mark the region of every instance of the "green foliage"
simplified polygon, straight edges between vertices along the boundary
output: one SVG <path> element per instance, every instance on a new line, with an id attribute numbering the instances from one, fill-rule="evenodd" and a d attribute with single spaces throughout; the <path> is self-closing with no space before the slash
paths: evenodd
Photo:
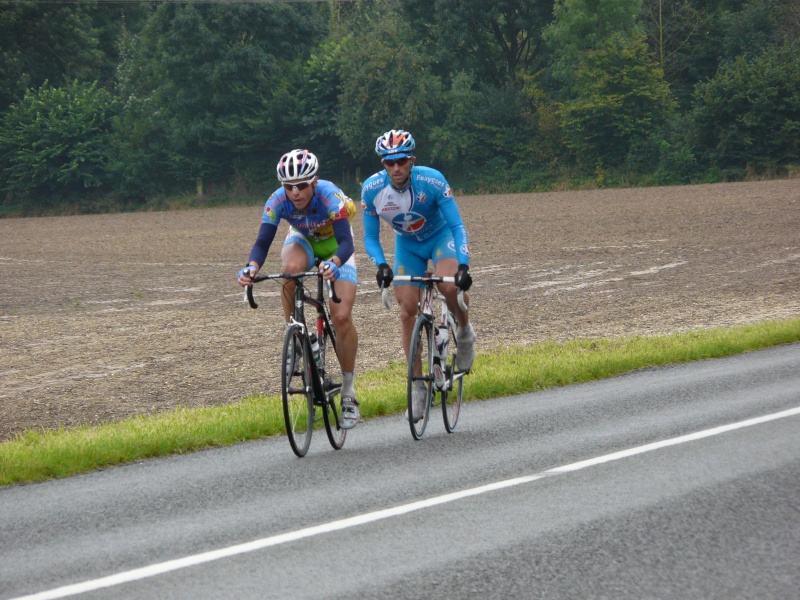
<path id="1" fill-rule="evenodd" d="M 689 184 L 699 175 L 699 166 L 696 157 L 689 146 L 679 143 L 674 145 L 663 139 L 661 143 L 659 163 L 654 175 L 655 182 L 660 185 Z"/>
<path id="2" fill-rule="evenodd" d="M 90 189 L 109 187 L 111 183 L 109 169 L 112 148 L 110 143 L 112 123 L 120 108 L 120 104 L 108 91 L 98 87 L 96 83 L 89 84 L 76 82 L 57 89 L 47 85 L 35 91 L 28 91 L 21 102 L 12 106 L 0 123 L 0 189 L 17 197 L 74 198 Z"/>
<path id="3" fill-rule="evenodd" d="M 0 3 L 0 110 L 5 110 L 13 103 L 22 101 L 27 90 L 37 89 L 47 82 L 54 87 L 61 87 L 75 80 L 83 82 L 98 81 L 103 88 L 112 77 L 117 64 L 116 41 L 123 27 L 131 27 L 137 31 L 148 10 L 148 3 L 100 4 L 93 2 L 38 2 L 29 0 Z"/>
<path id="4" fill-rule="evenodd" d="M 447 95 L 446 114 L 442 124 L 432 128 L 431 137 L 433 148 L 432 160 L 447 170 L 453 181 L 463 185 L 475 185 L 486 191 L 485 181 L 508 182 L 510 165 L 519 162 L 536 162 L 536 133 L 520 125 L 520 116 L 529 105 L 528 91 L 510 85 L 500 88 L 476 83 L 474 76 L 468 73 L 459 73 L 453 77 L 451 89 Z"/>
<path id="5" fill-rule="evenodd" d="M 17 133 L 5 132 L 0 185 L 6 194 L 1 214 L 25 213 L 25 206 L 85 194 L 96 208 L 119 201 L 121 208 L 162 206 L 167 196 L 189 198 L 199 189 L 216 197 L 256 194 L 274 185 L 274 161 L 290 147 L 309 147 L 321 157 L 323 175 L 357 191 L 358 181 L 378 167 L 372 150 L 376 136 L 390 128 L 411 129 L 419 143 L 420 162 L 439 168 L 462 190 L 496 191 L 643 182 L 674 183 L 726 180 L 797 164 L 795 100 L 796 43 L 800 33 L 800 11 L 792 0 L 375 0 L 315 2 L 195 2 L 49 3 L 26 1 L 0 3 L 0 120 L 8 126 L 14 120 Z M 18 108 L 43 86 L 64 91 L 95 81 L 95 102 L 110 104 L 103 117 L 106 138 L 106 148 L 73 147 L 83 157 L 70 170 L 53 167 L 69 139 L 51 132 L 37 140 L 36 153 L 10 148 L 43 124 L 23 122 L 37 113 Z M 103 88 L 119 100 L 99 96 Z"/>
<path id="6" fill-rule="evenodd" d="M 694 0 L 643 0 L 641 21 L 648 33 L 649 40 L 675 96 L 683 107 L 687 108 L 691 105 L 694 86 L 715 75 L 717 69 L 741 56 L 749 58 L 759 53 L 766 47 L 780 44 L 784 36 L 791 36 L 792 11 L 788 6 L 794 2 L 779 0 L 750 0 L 698 2 Z M 800 15 L 795 4 L 795 22 Z"/>
<path id="7" fill-rule="evenodd" d="M 298 115 L 286 111 L 286 85 L 299 73 L 294 63 L 306 57 L 316 41 L 320 40 L 327 24 L 325 5 L 271 3 L 267 4 L 184 4 L 166 3 L 159 6 L 142 31 L 131 43 L 121 67 L 120 92 L 145 125 L 129 123 L 127 127 L 147 131 L 154 151 L 165 154 L 167 171 L 175 179 L 193 184 L 196 179 L 233 179 L 239 170 L 254 172 L 267 161 L 271 162 L 288 149 L 288 131 L 298 124 Z"/>
<path id="8" fill-rule="evenodd" d="M 434 59 L 433 71 L 446 79 L 452 75 L 464 72 L 473 74 L 479 80 L 499 89 L 518 82 L 520 77 L 537 72 L 547 65 L 548 50 L 542 42 L 543 30 L 552 19 L 554 0 L 404 0 L 399 3 L 404 15 L 417 26 L 410 29 L 411 40 L 423 42 Z"/>
<path id="9" fill-rule="evenodd" d="M 599 48 L 581 53 L 575 75 L 574 98 L 562 103 L 559 109 L 566 145 L 574 152 L 580 163 L 587 165 L 620 166 L 634 143 L 648 138 L 665 123 L 672 109 L 669 91 L 651 57 L 642 36 L 615 35 Z"/>
<path id="10" fill-rule="evenodd" d="M 765 50 L 762 54 L 748 60 L 742 57 L 720 69 L 715 77 L 697 86 L 694 105 L 690 118 L 696 152 L 716 168 L 756 169 L 800 163 L 800 41 Z"/>
<path id="11" fill-rule="evenodd" d="M 5 2 L 0 5 L 0 88 L 0 109 L 5 109 L 15 102 L 22 101 L 27 90 L 39 88 L 49 80 L 55 88 L 75 79 L 89 79 L 103 61 L 98 34 L 93 26 L 88 8 L 55 4 L 42 4 L 31 1 Z"/>
<path id="12" fill-rule="evenodd" d="M 393 6 L 386 5 L 377 15 L 364 15 L 360 28 L 352 31 L 353 41 L 341 47 L 340 80 L 346 82 L 338 98 L 336 130 L 342 145 L 357 160 L 372 159 L 375 166 L 374 143 L 377 136 L 390 129 L 405 129 L 413 132 L 423 156 L 428 151 L 425 142 L 429 130 L 443 101 L 443 87 L 441 79 L 432 72 L 432 60 L 421 43 L 412 43 L 411 24 L 399 18 Z"/>
<path id="13" fill-rule="evenodd" d="M 351 154 L 342 152 L 343 146 L 337 130 L 337 121 L 339 98 L 343 89 L 349 85 L 343 78 L 343 66 L 348 58 L 354 51 L 354 36 L 350 33 L 342 33 L 337 37 L 332 37 L 323 42 L 312 54 L 303 67 L 303 79 L 290 98 L 299 107 L 302 113 L 300 120 L 302 127 L 296 134 L 305 140 L 297 145 L 311 148 L 320 158 L 322 172 L 326 178 L 335 179 L 340 186 L 344 183 L 340 180 L 348 173 L 350 179 L 356 179 L 350 170 L 359 166 L 362 161 L 367 168 L 373 169 L 375 164 L 370 155 L 369 160 L 354 161 Z"/>
<path id="14" fill-rule="evenodd" d="M 554 8 L 554 21 L 545 29 L 544 38 L 557 57 L 553 65 L 553 71 L 557 78 L 566 82 L 573 81 L 573 71 L 584 53 L 607 45 L 611 37 L 632 33 L 637 26 L 636 17 L 642 0 L 556 0 Z"/>

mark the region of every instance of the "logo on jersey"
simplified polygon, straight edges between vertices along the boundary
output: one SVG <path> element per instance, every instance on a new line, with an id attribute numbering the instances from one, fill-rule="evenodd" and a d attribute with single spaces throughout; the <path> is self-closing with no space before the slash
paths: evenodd
<path id="1" fill-rule="evenodd" d="M 342 205 L 338 211 L 330 211 L 329 216 L 330 220 L 333 221 L 343 219 L 348 219 L 350 216 L 348 209 L 346 205 Z"/>
<path id="2" fill-rule="evenodd" d="M 395 212 L 401 210 L 401 207 L 397 204 L 390 200 L 388 200 L 381 208 L 381 213 L 390 212 Z"/>
<path id="3" fill-rule="evenodd" d="M 270 223 L 277 223 L 277 216 L 274 210 L 271 206 L 266 206 L 265 208 L 265 212 L 266 216 Z"/>
<path id="4" fill-rule="evenodd" d="M 377 187 L 381 187 L 385 185 L 385 183 L 381 178 L 377 178 L 370 181 L 365 182 L 362 191 L 366 192 L 371 190 Z"/>
<path id="5" fill-rule="evenodd" d="M 443 195 L 445 197 L 452 197 L 453 195 L 452 189 L 448 185 Z"/>
<path id="6" fill-rule="evenodd" d="M 424 204 L 426 201 L 427 197 L 425 193 L 423 193 L 425 192 L 421 193 L 417 199 L 417 200 L 420 204 Z"/>
<path id="7" fill-rule="evenodd" d="M 406 214 L 400 215 L 393 220 L 393 226 L 405 233 L 415 233 L 424 227 L 426 220 L 424 217 L 416 213 L 404 213 Z"/>
<path id="8" fill-rule="evenodd" d="M 471 254 L 469 245 L 463 244 L 460 248 L 461 253 L 467 256 L 470 256 Z"/>

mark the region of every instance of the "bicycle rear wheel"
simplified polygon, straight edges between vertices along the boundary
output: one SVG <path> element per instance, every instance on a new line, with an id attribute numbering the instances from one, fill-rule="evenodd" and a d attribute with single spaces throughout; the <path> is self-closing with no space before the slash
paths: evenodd
<path id="1" fill-rule="evenodd" d="M 419 440 L 423 437 L 428 421 L 433 392 L 433 353 L 434 343 L 433 324 L 429 319 L 421 317 L 415 323 L 411 337 L 408 361 L 407 394 L 408 420 L 413 438 Z M 415 390 L 418 396 L 417 402 L 415 404 Z M 419 394 L 423 395 L 420 402 Z"/>
<path id="2" fill-rule="evenodd" d="M 335 334 L 331 329 L 325 328 L 322 346 L 324 350 L 322 366 L 324 374 L 323 381 L 323 388 L 326 398 L 323 409 L 324 424 L 329 441 L 333 448 L 337 450 L 342 448 L 345 442 L 347 431 L 340 426 L 341 412 L 341 404 L 342 372 L 335 350 Z"/>
<path id="3" fill-rule="evenodd" d="M 464 375 L 460 374 L 454 382 L 453 379 L 456 369 L 455 363 L 458 349 L 456 343 L 456 331 L 455 322 L 452 314 L 448 314 L 449 349 L 445 374 L 448 381 L 448 385 L 446 389 L 442 391 L 442 404 L 444 425 L 449 434 L 455 431 L 460 414 L 463 398 L 463 379 Z"/>
<path id="4" fill-rule="evenodd" d="M 299 457 L 303 457 L 307 453 L 311 439 L 314 421 L 314 413 L 313 390 L 309 365 L 310 352 L 306 343 L 306 337 L 300 326 L 291 326 L 286 333 L 284 343 L 281 373 L 282 377 L 282 399 L 285 422 L 288 438 L 293 451 Z"/>

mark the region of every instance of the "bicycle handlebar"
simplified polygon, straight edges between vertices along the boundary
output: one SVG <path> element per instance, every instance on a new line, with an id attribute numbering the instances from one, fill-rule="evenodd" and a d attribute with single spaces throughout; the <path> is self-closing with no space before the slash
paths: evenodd
<path id="1" fill-rule="evenodd" d="M 282 279 L 290 279 L 299 281 L 307 277 L 322 277 L 321 271 L 307 271 L 294 274 L 286 273 L 281 273 L 261 275 L 257 275 L 251 279 L 255 283 L 267 280 Z M 245 286 L 245 293 L 246 299 L 251 308 L 257 309 L 258 305 L 254 299 L 252 290 L 253 285 Z M 331 300 L 335 303 L 340 303 L 341 299 L 336 295 L 334 282 L 330 281 Z"/>
<path id="2" fill-rule="evenodd" d="M 393 281 L 413 282 L 424 283 L 455 283 L 455 277 L 451 276 L 446 277 L 436 276 L 418 276 L 398 275 L 393 277 Z M 468 312 L 468 307 L 464 301 L 464 290 L 459 289 L 457 295 L 458 304 L 462 311 Z M 388 287 L 382 286 L 381 291 L 383 303 L 387 309 L 391 308 L 388 291 Z"/>

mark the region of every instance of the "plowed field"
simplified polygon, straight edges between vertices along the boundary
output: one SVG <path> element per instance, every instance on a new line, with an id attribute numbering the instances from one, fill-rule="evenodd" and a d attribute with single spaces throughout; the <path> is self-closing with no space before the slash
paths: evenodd
<path id="1" fill-rule="evenodd" d="M 254 390 L 278 393 L 282 325 L 277 286 L 260 285 L 255 292 L 261 307 L 255 311 L 245 305 L 234 274 L 245 262 L 260 222 L 261 204 L 249 207 L 50 218 L 0 220 L 0 441 L 26 429 L 97 423 L 184 406 L 213 405 L 234 402 Z M 459 197 L 459 205 L 470 234 L 473 256 L 472 318 L 478 333 L 478 351 L 551 339 L 662 333 L 800 316 L 800 179 L 776 181 L 679 187 Z M 361 283 L 354 316 L 360 337 L 358 371 L 362 373 L 402 359 L 397 312 L 383 309 L 374 282 L 374 271 L 363 252 L 359 215 L 354 224 Z M 276 246 L 264 270 L 278 271 Z"/>

